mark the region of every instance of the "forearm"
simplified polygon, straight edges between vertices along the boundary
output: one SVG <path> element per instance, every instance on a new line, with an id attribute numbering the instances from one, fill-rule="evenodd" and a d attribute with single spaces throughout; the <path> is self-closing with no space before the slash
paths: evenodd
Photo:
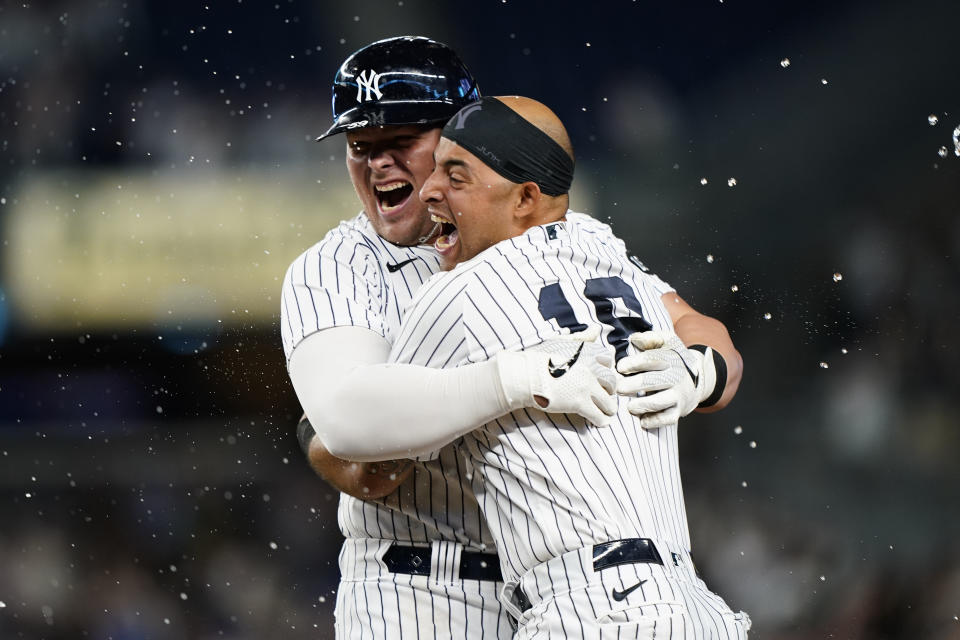
<path id="1" fill-rule="evenodd" d="M 660 298 L 669 312 L 674 327 L 674 331 L 686 346 L 701 345 L 711 348 L 722 357 L 726 375 L 725 387 L 719 399 L 710 406 L 696 409 L 698 411 L 707 413 L 721 409 L 728 405 L 736 393 L 742 377 L 743 363 L 741 355 L 735 348 L 729 333 L 723 323 L 716 319 L 698 312 L 694 309 L 675 292 L 668 292 Z"/>
<path id="2" fill-rule="evenodd" d="M 309 441 L 307 455 L 311 468 L 334 488 L 359 499 L 378 499 L 391 494 L 412 472 L 414 464 L 412 460 L 396 460 L 371 463 L 364 463 L 340 459 L 332 455 L 323 445 L 318 437 L 312 436 Z"/>
<path id="3" fill-rule="evenodd" d="M 317 431 L 326 446 L 338 456 L 349 459 L 370 461 L 412 457 L 432 452 L 471 430 L 505 413 L 509 410 L 499 391 L 495 361 L 489 361 L 447 370 L 431 369 L 414 365 L 392 364 L 370 365 L 354 368 L 330 394 L 322 431 Z"/>
<path id="4" fill-rule="evenodd" d="M 377 461 L 412 457 L 432 452 L 474 428 L 510 410 L 509 401 L 503 397 L 495 362 L 489 361 L 447 370 L 441 370 L 409 365 L 383 363 L 387 356 L 382 338 L 355 328 L 336 328 L 311 336 L 295 349 L 290 362 L 290 376 L 302 406 L 326 451 L 338 458 L 362 461 Z"/>
<path id="5" fill-rule="evenodd" d="M 675 322 L 674 327 L 675 332 L 685 345 L 704 345 L 711 348 L 722 356 L 726 369 L 726 383 L 722 394 L 717 402 L 710 406 L 696 409 L 696 411 L 707 413 L 719 410 L 728 405 L 736 393 L 742 377 L 743 361 L 741 356 L 734 346 L 726 327 L 720 321 L 693 311 L 682 316 Z"/>

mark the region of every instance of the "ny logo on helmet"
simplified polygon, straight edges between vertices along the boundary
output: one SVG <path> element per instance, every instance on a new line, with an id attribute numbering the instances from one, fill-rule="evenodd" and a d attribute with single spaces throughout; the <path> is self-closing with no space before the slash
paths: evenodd
<path id="1" fill-rule="evenodd" d="M 378 100 L 382 97 L 382 93 L 379 88 L 379 83 L 381 75 L 372 70 L 367 70 L 360 73 L 357 79 L 358 87 L 357 102 L 362 102 L 366 100 L 372 100 L 371 93 L 372 91 Z M 366 89 L 366 93 L 364 98 L 364 89 Z"/>

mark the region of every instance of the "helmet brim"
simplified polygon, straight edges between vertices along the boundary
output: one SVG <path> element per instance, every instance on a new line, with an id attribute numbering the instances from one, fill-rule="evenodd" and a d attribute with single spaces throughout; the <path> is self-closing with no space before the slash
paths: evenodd
<path id="1" fill-rule="evenodd" d="M 331 136 L 348 131 L 372 127 L 414 125 L 436 124 L 442 127 L 462 106 L 449 101 L 403 100 L 405 101 L 381 101 L 368 106 L 351 109 L 340 115 L 328 130 L 315 139 L 319 141 Z"/>

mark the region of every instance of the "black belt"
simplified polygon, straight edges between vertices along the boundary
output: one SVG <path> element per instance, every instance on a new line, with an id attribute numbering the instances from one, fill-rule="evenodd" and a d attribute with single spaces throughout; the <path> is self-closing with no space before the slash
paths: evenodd
<path id="1" fill-rule="evenodd" d="M 646 538 L 631 538 L 596 544 L 593 548 L 593 568 L 595 572 L 618 565 L 641 563 L 663 564 L 662 558 L 651 540 Z M 530 601 L 518 585 L 511 597 L 512 603 L 523 613 L 532 607 Z"/>
<path id="2" fill-rule="evenodd" d="M 393 573 L 428 576 L 431 572 L 431 548 L 407 546 L 393 543 L 384 555 L 383 560 L 388 570 Z M 502 577 L 498 557 L 494 554 L 474 552 L 462 550 L 460 560 L 459 573 L 460 579 L 471 580 L 502 581 Z"/>

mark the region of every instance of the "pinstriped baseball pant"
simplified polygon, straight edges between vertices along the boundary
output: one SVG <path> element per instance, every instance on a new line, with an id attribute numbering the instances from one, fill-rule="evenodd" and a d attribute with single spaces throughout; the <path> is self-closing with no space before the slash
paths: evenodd
<path id="1" fill-rule="evenodd" d="M 512 624 L 498 597 L 504 583 L 485 580 L 460 580 L 458 570 L 457 543 L 435 542 L 424 552 L 430 554 L 431 575 L 427 576 L 391 573 L 383 562 L 383 557 L 393 540 L 347 539 L 340 554 L 341 578 L 335 606 L 335 637 L 340 640 L 417 640 L 457 638 L 505 640 L 513 636 Z"/>
<path id="2" fill-rule="evenodd" d="M 516 582 L 506 584 L 501 598 L 519 619 L 516 640 L 569 639 L 600 640 L 629 638 L 667 640 L 746 640 L 751 621 L 745 612 L 733 612 L 722 598 L 709 590 L 697 574 L 688 553 L 654 541 L 665 564 L 638 563 L 618 565 L 594 572 L 592 547 L 572 551 L 535 567 L 520 578 L 519 584 L 531 607 L 521 613 L 509 599 Z"/>

